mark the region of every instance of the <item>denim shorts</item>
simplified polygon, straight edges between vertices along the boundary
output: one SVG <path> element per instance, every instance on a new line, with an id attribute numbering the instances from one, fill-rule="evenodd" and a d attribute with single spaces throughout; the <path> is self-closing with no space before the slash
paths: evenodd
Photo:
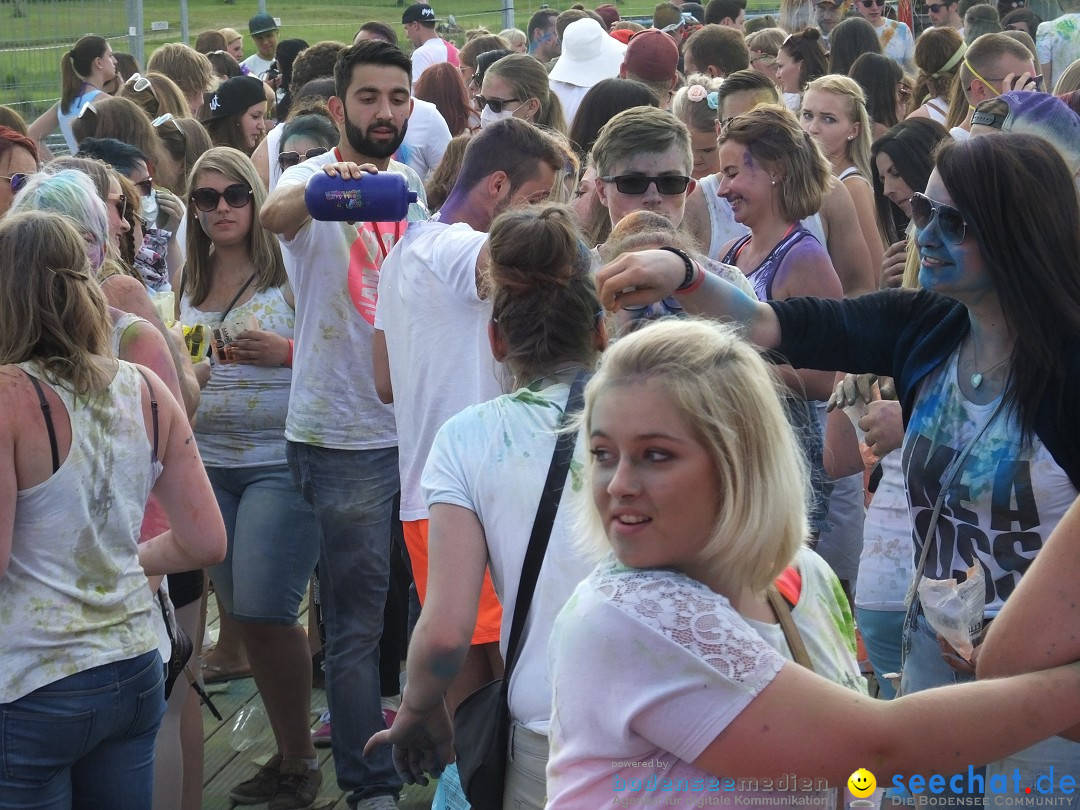
<path id="1" fill-rule="evenodd" d="M 164 669 L 157 649 L 134 658 L 103 665 L 60 679 L 10 703 L 0 705 L 0 808 L 74 809 L 78 810 L 150 810 L 152 801 L 153 766 L 155 738 L 164 712 Z"/>
<path id="2" fill-rule="evenodd" d="M 225 560 L 209 569 L 215 589 L 228 613 L 240 621 L 291 625 L 296 623 L 300 605 L 319 557 L 319 537 L 314 513 L 296 488 L 287 464 L 269 466 L 230 468 L 208 467 L 207 472 L 225 523 L 228 545 Z"/>

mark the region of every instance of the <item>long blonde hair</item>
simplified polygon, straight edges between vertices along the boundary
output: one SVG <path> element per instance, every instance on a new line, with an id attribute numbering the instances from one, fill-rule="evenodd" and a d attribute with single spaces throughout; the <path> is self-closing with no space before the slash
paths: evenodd
<path id="1" fill-rule="evenodd" d="M 715 525 L 701 552 L 693 577 L 718 581 L 723 593 L 736 593 L 747 587 L 761 593 L 789 565 L 808 535 L 807 513 L 808 471 L 793 430 L 785 414 L 778 386 L 762 357 L 730 326 L 703 320 L 663 320 L 620 339 L 602 355 L 599 369 L 586 388 L 583 422 L 585 436 L 591 435 L 594 410 L 599 397 L 616 387 L 639 387 L 648 382 L 657 383 L 711 457 L 720 481 Z M 594 546 L 606 546 L 606 534 L 595 508 L 589 508 L 586 520 Z M 596 462 L 590 457 L 586 471 L 591 484 L 596 474 Z"/>
<path id="2" fill-rule="evenodd" d="M 845 76 L 829 74 L 812 81 L 805 90 L 817 90 L 830 93 L 844 98 L 848 105 L 847 112 L 850 118 L 859 128 L 858 134 L 846 144 L 846 155 L 859 172 L 868 182 L 872 181 L 870 152 L 872 140 L 872 124 L 867 110 L 865 90 L 855 81 Z"/>
<path id="3" fill-rule="evenodd" d="M 267 193 L 250 158 L 238 150 L 228 147 L 214 147 L 203 154 L 191 169 L 187 195 L 187 261 L 182 279 L 181 294 L 188 294 L 193 305 L 197 306 L 204 301 L 211 288 L 212 257 L 212 242 L 203 230 L 198 217 L 198 210 L 190 199 L 201 173 L 216 172 L 232 181 L 245 184 L 251 189 L 252 222 L 247 241 L 248 254 L 256 269 L 255 287 L 260 291 L 285 285 L 287 278 L 277 238 L 259 225 L 259 215 Z"/>
<path id="4" fill-rule="evenodd" d="M 107 381 L 93 358 L 97 355 L 111 356 L 110 321 L 105 297 L 94 278 L 87 258 L 86 245 L 74 222 L 61 214 L 44 211 L 24 211 L 10 214 L 0 222 L 0 266 L 9 269 L 0 274 L 0 365 L 36 361 L 53 380 L 64 383 L 78 395 L 86 396 L 101 389 Z"/>

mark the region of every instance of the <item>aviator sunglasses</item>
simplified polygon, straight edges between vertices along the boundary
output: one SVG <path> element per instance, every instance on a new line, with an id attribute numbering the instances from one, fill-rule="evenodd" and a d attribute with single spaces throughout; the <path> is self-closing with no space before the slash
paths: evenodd
<path id="1" fill-rule="evenodd" d="M 13 195 L 19 192 L 26 184 L 29 178 L 29 175 L 25 173 L 15 173 L 10 176 L 0 176 L 0 180 L 8 182 L 10 187 L 10 190 Z"/>
<path id="2" fill-rule="evenodd" d="M 662 195 L 678 195 L 684 193 L 691 179 L 690 177 L 681 175 L 664 175 L 658 176 L 636 175 L 603 176 L 599 179 L 605 182 L 613 182 L 619 193 L 630 195 L 640 195 L 645 194 L 651 184 L 655 184 L 658 192 Z"/>
<path id="3" fill-rule="evenodd" d="M 191 199 L 199 210 L 205 212 L 210 212 L 216 209 L 222 196 L 230 207 L 239 208 L 247 206 L 254 192 L 245 184 L 237 183 L 226 187 L 223 193 L 215 189 L 204 187 L 196 189 L 191 193 Z"/>
<path id="4" fill-rule="evenodd" d="M 923 230 L 928 227 L 932 220 L 936 217 L 940 233 L 945 240 L 952 244 L 960 244 L 966 236 L 966 225 L 963 214 L 956 208 L 933 200 L 921 193 L 914 193 L 911 199 L 912 220 L 918 230 Z"/>
<path id="5" fill-rule="evenodd" d="M 297 151 L 285 151 L 280 153 L 278 157 L 279 166 L 283 170 L 297 165 L 301 162 L 324 154 L 329 150 L 324 147 L 315 147 L 306 151 L 302 157 Z"/>

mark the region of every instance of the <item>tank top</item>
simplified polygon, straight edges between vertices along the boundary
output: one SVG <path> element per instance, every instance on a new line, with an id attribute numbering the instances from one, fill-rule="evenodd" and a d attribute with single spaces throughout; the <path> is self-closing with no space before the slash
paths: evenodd
<path id="1" fill-rule="evenodd" d="M 102 91 L 85 83 L 80 94 L 73 99 L 66 114 L 58 104 L 57 111 L 60 130 L 67 144 L 70 154 L 74 155 L 80 150 L 72 132 L 71 122 L 79 116 L 80 112 L 93 101 L 96 96 L 101 95 Z"/>
<path id="2" fill-rule="evenodd" d="M 142 410 L 143 379 L 134 365 L 120 361 L 114 379 L 102 393 L 77 400 L 69 389 L 49 382 L 35 363 L 20 363 L 19 368 L 53 390 L 63 403 L 72 433 L 70 452 L 49 479 L 17 494 L 11 555 L 8 571 L 0 581 L 0 612 L 5 627 L 0 637 L 0 658 L 5 672 L 0 680 L 0 703 L 8 703 L 60 679 L 102 665 L 127 660 L 158 648 L 151 616 L 151 594 L 138 559 L 136 544 L 147 498 L 162 468 L 153 455 Z M 65 416 L 53 411 L 54 422 Z"/>
<path id="3" fill-rule="evenodd" d="M 209 382 L 203 390 L 195 422 L 195 434 L 204 463 L 213 467 L 252 467 L 285 464 L 285 427 L 292 376 L 291 368 L 230 363 L 215 365 Z M 246 302 L 235 306 L 226 316 L 229 322 L 247 322 L 257 329 L 273 332 L 289 339 L 293 337 L 295 315 L 279 287 L 258 291 Z M 223 313 L 202 311 L 192 305 L 186 294 L 181 302 L 181 322 L 187 325 L 203 324 L 212 329 L 221 323 Z M 341 369 L 342 374 L 351 373 L 351 369 Z"/>
<path id="4" fill-rule="evenodd" d="M 807 237 L 813 238 L 809 231 L 799 224 L 795 224 L 758 266 L 746 276 L 752 285 L 759 300 L 764 301 L 773 300 L 773 282 L 777 271 L 791 249 Z M 751 235 L 747 234 L 739 239 L 729 250 L 722 261 L 727 264 L 736 264 L 736 259 L 741 251 L 751 239 Z"/>
<path id="5" fill-rule="evenodd" d="M 717 175 L 708 175 L 700 181 L 709 212 L 710 222 L 710 237 L 708 249 L 708 257 L 719 261 L 723 246 L 734 239 L 749 233 L 749 228 L 735 221 L 728 201 L 719 196 L 719 179 Z M 823 246 L 827 244 L 820 214 L 816 213 L 800 222 Z"/>

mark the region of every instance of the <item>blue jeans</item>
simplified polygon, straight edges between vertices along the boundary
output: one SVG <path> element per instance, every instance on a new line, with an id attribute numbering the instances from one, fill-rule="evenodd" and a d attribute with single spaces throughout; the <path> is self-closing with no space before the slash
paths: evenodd
<path id="1" fill-rule="evenodd" d="M 319 539 L 314 514 L 297 490 L 288 467 L 283 464 L 274 466 L 226 468 L 206 467 L 227 530 L 228 544 L 225 560 L 208 570 L 226 611 L 239 621 L 295 625 L 301 603 L 319 556 Z"/>
<path id="2" fill-rule="evenodd" d="M 973 681 L 975 677 L 955 671 L 943 659 L 936 632 L 929 625 L 921 611 L 915 619 L 915 628 L 904 626 L 904 641 L 909 645 L 907 655 L 903 663 L 901 686 L 901 694 L 906 695 L 940 686 Z M 983 796 L 982 791 L 953 794 L 949 792 L 935 799 L 939 807 L 962 807 L 961 802 L 950 803 L 950 799 L 959 797 L 970 799 Z M 967 787 L 967 770 L 964 766 L 953 773 L 964 773 L 963 785 Z M 976 774 L 984 775 L 984 767 L 974 768 Z M 947 785 L 953 774 L 945 773 Z M 988 712 L 994 707 L 987 707 Z"/>
<path id="3" fill-rule="evenodd" d="M 897 695 L 890 679 L 883 677 L 887 673 L 901 672 L 902 659 L 901 646 L 905 613 L 901 611 L 872 610 L 856 606 L 854 610 L 856 622 L 867 650 L 870 662 L 874 669 L 879 689 L 879 695 L 882 699 L 891 700 Z"/>
<path id="4" fill-rule="evenodd" d="M 321 602 L 326 633 L 325 670 L 327 698 L 332 720 L 332 748 L 339 787 L 346 792 L 350 808 L 362 799 L 397 794 L 403 785 L 392 764 L 390 746 L 381 746 L 367 758 L 362 751 L 369 737 L 385 727 L 380 705 L 379 644 L 389 581 L 392 507 L 399 488 L 397 448 L 356 451 L 330 449 L 290 441 L 287 446 L 288 463 L 300 491 L 314 510 L 321 537 L 319 572 Z"/>
<path id="5" fill-rule="evenodd" d="M 137 657 L 87 670 L 55 681 L 0 708 L 0 807 L 90 810 L 150 810 L 152 801 L 154 742 L 165 709 L 163 664 L 157 649 Z"/>

